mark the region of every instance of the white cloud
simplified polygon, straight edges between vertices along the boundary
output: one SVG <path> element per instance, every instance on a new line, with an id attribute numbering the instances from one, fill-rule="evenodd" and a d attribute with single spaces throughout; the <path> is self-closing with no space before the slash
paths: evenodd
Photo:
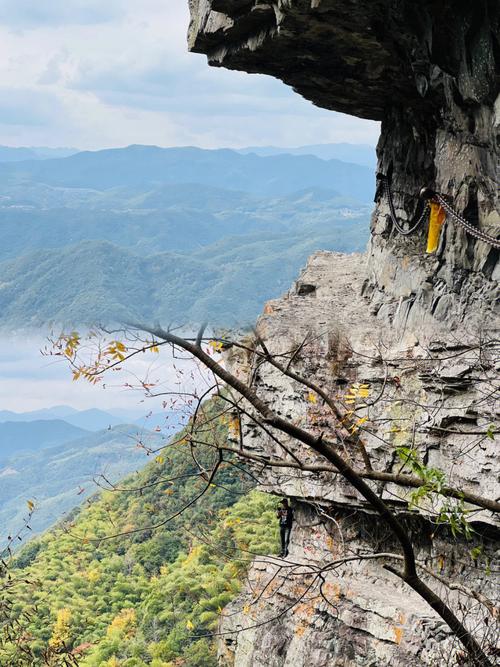
<path id="1" fill-rule="evenodd" d="M 126 0 L 88 0 L 21 0 L 0 0 L 0 20 L 3 24 L 17 28 L 29 29 L 42 26 L 53 25 L 96 24 L 114 20 L 123 15 L 126 5 Z"/>
<path id="2" fill-rule="evenodd" d="M 95 386 L 83 381 L 73 382 L 68 364 L 58 358 L 42 356 L 41 351 L 48 344 L 46 339 L 28 338 L 3 335 L 0 339 L 0 409 L 22 412 L 65 404 L 80 410 L 92 408 L 108 409 L 119 408 L 148 411 L 160 411 L 164 398 L 146 398 L 142 390 L 132 390 L 125 387 L 125 383 L 136 384 L 138 379 L 146 379 L 150 382 L 158 382 L 158 391 L 168 391 L 192 389 L 194 384 L 204 387 L 203 381 L 192 361 L 173 360 L 169 348 L 163 348 L 160 355 L 151 354 L 138 357 L 128 362 L 124 371 L 105 376 L 103 383 Z M 189 373 L 194 370 L 194 382 Z M 179 368 L 184 372 L 178 375 Z"/>
<path id="3" fill-rule="evenodd" d="M 165 145 L 195 144 L 205 147 L 275 144 L 281 145 L 343 141 L 374 144 L 378 135 L 378 124 L 318 109 L 280 82 L 269 77 L 208 67 L 204 56 L 187 53 L 186 36 L 188 21 L 187 0 L 143 0 L 140 4 L 129 0 L 106 2 L 74 0 L 20 3 L 0 0 L 0 18 L 4 16 L 4 26 L 0 31 L 0 74 L 5 89 L 12 90 L 17 112 L 6 104 L 2 118 L 0 91 L 0 143 L 23 145 L 75 145 L 86 149 L 142 143 Z M 53 104 L 52 119 L 46 110 Z M 14 114 L 20 122 L 12 125 Z"/>

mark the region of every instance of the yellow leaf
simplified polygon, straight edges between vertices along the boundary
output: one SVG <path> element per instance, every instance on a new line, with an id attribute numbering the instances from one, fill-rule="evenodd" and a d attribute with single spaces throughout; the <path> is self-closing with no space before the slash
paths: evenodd
<path id="1" fill-rule="evenodd" d="M 33 501 L 32 500 L 28 500 L 27 503 L 28 508 L 30 512 L 33 511 L 33 510 L 35 506 Z"/>
<path id="2" fill-rule="evenodd" d="M 236 437 L 238 436 L 240 427 L 240 422 L 238 417 L 234 416 L 229 420 L 228 425 L 228 429 L 231 436 Z"/>
<path id="3" fill-rule="evenodd" d="M 194 629 L 194 625 L 191 620 L 188 620 L 186 623 L 186 627 L 188 630 L 192 630 Z"/>

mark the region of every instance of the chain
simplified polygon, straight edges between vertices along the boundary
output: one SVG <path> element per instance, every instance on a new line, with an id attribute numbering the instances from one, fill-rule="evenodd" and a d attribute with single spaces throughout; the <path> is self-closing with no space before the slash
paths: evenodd
<path id="1" fill-rule="evenodd" d="M 382 181 L 388 200 L 391 220 L 394 226 L 400 234 L 407 236 L 416 231 L 425 218 L 429 207 L 427 201 L 424 205 L 420 215 L 410 227 L 409 229 L 406 229 L 402 226 L 397 218 L 393 201 L 392 194 L 388 180 L 386 177 L 382 177 Z"/>
<path id="2" fill-rule="evenodd" d="M 490 245 L 495 248 L 500 248 L 500 240 L 475 227 L 461 215 L 454 210 L 445 197 L 441 193 L 433 192 L 426 199 L 435 199 L 440 204 L 447 214 L 465 230 L 470 235 Z M 397 218 L 389 182 L 386 176 L 380 176 L 388 201 L 391 220 L 394 226 L 400 234 L 407 236 L 416 231 L 423 221 L 429 209 L 429 202 L 426 201 L 420 214 L 408 230 L 403 227 Z"/>
<path id="3" fill-rule="evenodd" d="M 449 215 L 461 226 L 463 227 L 468 234 L 496 248 L 500 248 L 500 240 L 475 227 L 452 208 L 446 199 L 439 193 L 435 193 L 435 198 L 446 212 Z"/>

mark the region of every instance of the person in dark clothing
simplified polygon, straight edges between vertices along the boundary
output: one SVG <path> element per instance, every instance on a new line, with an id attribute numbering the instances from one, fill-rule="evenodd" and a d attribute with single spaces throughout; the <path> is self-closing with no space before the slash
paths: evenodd
<path id="1" fill-rule="evenodd" d="M 288 556 L 288 550 L 291 530 L 293 525 L 293 510 L 289 505 L 287 499 L 283 499 L 277 509 L 277 516 L 280 528 L 281 550 L 280 557 L 284 557 Z"/>

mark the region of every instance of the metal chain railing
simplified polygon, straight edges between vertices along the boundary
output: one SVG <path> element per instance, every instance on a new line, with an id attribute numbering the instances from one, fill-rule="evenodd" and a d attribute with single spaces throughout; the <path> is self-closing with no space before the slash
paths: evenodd
<path id="1" fill-rule="evenodd" d="M 384 177 L 382 179 L 382 183 L 388 199 L 391 220 L 394 226 L 401 235 L 408 236 L 415 232 L 424 220 L 429 209 L 428 203 L 424 202 L 422 206 L 422 211 L 408 229 L 404 228 L 399 221 L 396 214 L 391 191 L 388 179 Z"/>
<path id="2" fill-rule="evenodd" d="M 454 210 L 444 196 L 439 193 L 435 193 L 435 198 L 449 216 L 450 216 L 470 235 L 496 248 L 500 248 L 500 240 L 492 236 L 476 227 L 475 227 L 462 216 Z"/>
<path id="3" fill-rule="evenodd" d="M 408 229 L 405 229 L 397 218 L 390 186 L 387 177 L 379 175 L 386 194 L 388 201 L 391 221 L 398 232 L 403 235 L 407 236 L 415 232 L 422 223 L 430 207 L 428 202 L 431 200 L 437 201 L 447 214 L 450 217 L 464 229 L 470 235 L 490 245 L 495 248 L 500 248 L 500 240 L 483 231 L 474 226 L 455 210 L 452 207 L 448 200 L 440 193 L 423 188 L 420 194 L 420 198 L 423 203 L 421 212 Z"/>

